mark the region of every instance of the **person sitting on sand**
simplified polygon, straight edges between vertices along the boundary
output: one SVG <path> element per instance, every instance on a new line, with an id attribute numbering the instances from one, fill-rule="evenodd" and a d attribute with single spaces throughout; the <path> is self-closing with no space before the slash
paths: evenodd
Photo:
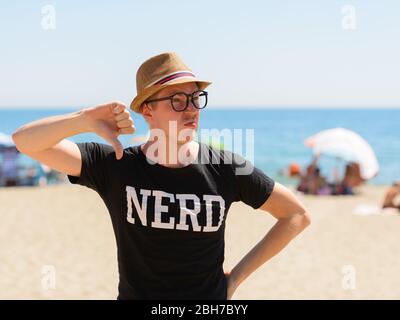
<path id="1" fill-rule="evenodd" d="M 322 176 L 319 166 L 318 167 L 319 153 L 313 159 L 309 165 L 307 166 L 305 174 L 303 175 L 300 174 L 300 180 L 297 189 L 299 191 L 306 194 L 323 195 L 330 194 L 330 190 L 326 178 Z"/>
<path id="2" fill-rule="evenodd" d="M 22 126 L 12 136 L 19 150 L 42 163 L 67 174 L 70 183 L 83 185 L 96 191 L 105 203 L 110 215 L 117 243 L 119 279 L 119 299 L 230 299 L 239 285 L 258 268 L 284 248 L 288 243 L 309 225 L 310 219 L 308 211 L 289 189 L 274 181 L 249 161 L 232 152 L 217 149 L 204 143 L 198 143 L 194 139 L 200 116 L 200 110 L 206 107 L 209 95 L 204 89 L 211 83 L 198 79 L 175 53 L 163 53 L 147 60 L 140 67 L 136 75 L 137 94 L 130 106 L 133 111 L 142 115 L 150 128 L 150 138 L 139 146 L 124 148 L 117 137 L 122 134 L 132 134 L 135 130 L 129 111 L 122 102 L 113 102 L 87 108 L 73 113 L 45 118 Z M 223 271 L 225 222 L 231 203 L 241 201 L 253 207 L 270 213 L 278 220 L 269 233 L 230 271 Z M 94 132 L 112 145 L 94 142 L 75 143 L 65 138 L 85 132 Z"/>
<path id="3" fill-rule="evenodd" d="M 335 183 L 331 185 L 333 192 L 333 194 L 338 195 L 354 195 L 354 188 L 360 186 L 365 180 L 361 177 L 361 173 L 359 163 L 351 162 L 346 165 L 345 173 L 343 179 L 339 183 Z"/>
<path id="4" fill-rule="evenodd" d="M 312 193 L 315 189 L 315 178 L 317 171 L 318 166 L 317 168 L 318 157 L 314 157 L 310 164 L 306 167 L 305 174 L 300 174 L 300 180 L 297 189 L 299 191 L 307 194 Z"/>
<path id="5" fill-rule="evenodd" d="M 400 195 L 400 181 L 396 182 L 387 190 L 385 194 L 383 204 L 382 202 L 382 207 L 383 209 L 388 208 L 395 208 L 400 210 L 400 202 L 399 200 L 396 204 L 395 201 L 398 195 L 399 197 Z"/>

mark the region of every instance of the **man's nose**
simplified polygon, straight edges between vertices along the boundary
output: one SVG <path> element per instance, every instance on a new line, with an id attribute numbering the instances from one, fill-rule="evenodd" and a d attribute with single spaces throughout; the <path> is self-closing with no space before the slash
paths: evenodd
<path id="1" fill-rule="evenodd" d="M 184 111 L 193 112 L 198 112 L 199 110 L 200 109 L 196 108 L 192 100 L 189 100 L 189 103 L 187 109 Z"/>

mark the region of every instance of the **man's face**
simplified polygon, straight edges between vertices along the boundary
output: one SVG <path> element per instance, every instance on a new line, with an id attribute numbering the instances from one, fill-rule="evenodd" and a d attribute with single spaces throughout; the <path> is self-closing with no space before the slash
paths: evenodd
<path id="1" fill-rule="evenodd" d="M 199 122 L 200 110 L 194 107 L 190 100 L 186 111 L 178 112 L 173 109 L 171 104 L 171 100 L 165 100 L 163 101 L 153 102 L 149 104 L 150 108 L 144 106 L 143 112 L 142 112 L 148 122 L 151 129 L 160 129 L 165 133 L 166 137 L 175 138 L 174 129 L 171 128 L 176 128 L 176 133 L 179 135 L 177 140 L 181 143 L 191 141 L 195 134 Z M 153 99 L 168 97 L 176 93 L 181 92 L 188 94 L 192 94 L 193 92 L 198 90 L 196 83 L 184 83 L 169 87 L 168 87 L 160 91 L 155 95 L 150 98 Z"/>

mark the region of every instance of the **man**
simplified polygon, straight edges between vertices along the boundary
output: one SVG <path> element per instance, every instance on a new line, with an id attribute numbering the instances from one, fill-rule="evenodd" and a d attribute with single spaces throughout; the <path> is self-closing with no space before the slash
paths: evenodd
<path id="1" fill-rule="evenodd" d="M 118 249 L 119 281 L 119 299 L 230 299 L 237 288 L 250 274 L 282 249 L 309 224 L 310 218 L 305 208 L 288 189 L 272 180 L 248 161 L 227 151 L 220 152 L 204 144 L 194 141 L 193 137 L 198 125 L 200 110 L 206 106 L 208 95 L 204 89 L 211 83 L 198 79 L 175 53 L 164 53 L 144 61 L 137 73 L 137 95 L 131 104 L 131 109 L 143 115 L 150 128 L 150 136 L 147 142 L 139 146 L 123 148 L 117 137 L 121 134 L 130 134 L 134 132 L 134 124 L 129 112 L 123 103 L 115 102 L 84 109 L 78 112 L 39 120 L 23 126 L 12 135 L 19 150 L 31 157 L 59 171 L 67 174 L 70 181 L 93 189 L 103 198 L 111 217 Z M 225 218 L 233 201 L 242 201 L 252 206 L 269 212 L 278 219 L 277 223 L 255 247 L 230 271 L 223 271 Z M 75 144 L 65 138 L 82 132 L 94 132 L 111 144 L 87 143 Z"/>

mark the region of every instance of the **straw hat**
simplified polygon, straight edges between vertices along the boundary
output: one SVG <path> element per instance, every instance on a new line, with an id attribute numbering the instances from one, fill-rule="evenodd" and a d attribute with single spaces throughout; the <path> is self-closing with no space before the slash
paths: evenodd
<path id="1" fill-rule="evenodd" d="M 130 107 L 135 112 L 140 113 L 140 107 L 143 102 L 162 89 L 166 87 L 182 83 L 192 82 L 196 82 L 201 90 L 205 89 L 211 82 L 199 80 L 195 75 L 183 62 L 175 52 L 167 52 L 153 57 L 145 61 L 139 68 L 136 75 L 137 96 L 132 100 Z"/>

